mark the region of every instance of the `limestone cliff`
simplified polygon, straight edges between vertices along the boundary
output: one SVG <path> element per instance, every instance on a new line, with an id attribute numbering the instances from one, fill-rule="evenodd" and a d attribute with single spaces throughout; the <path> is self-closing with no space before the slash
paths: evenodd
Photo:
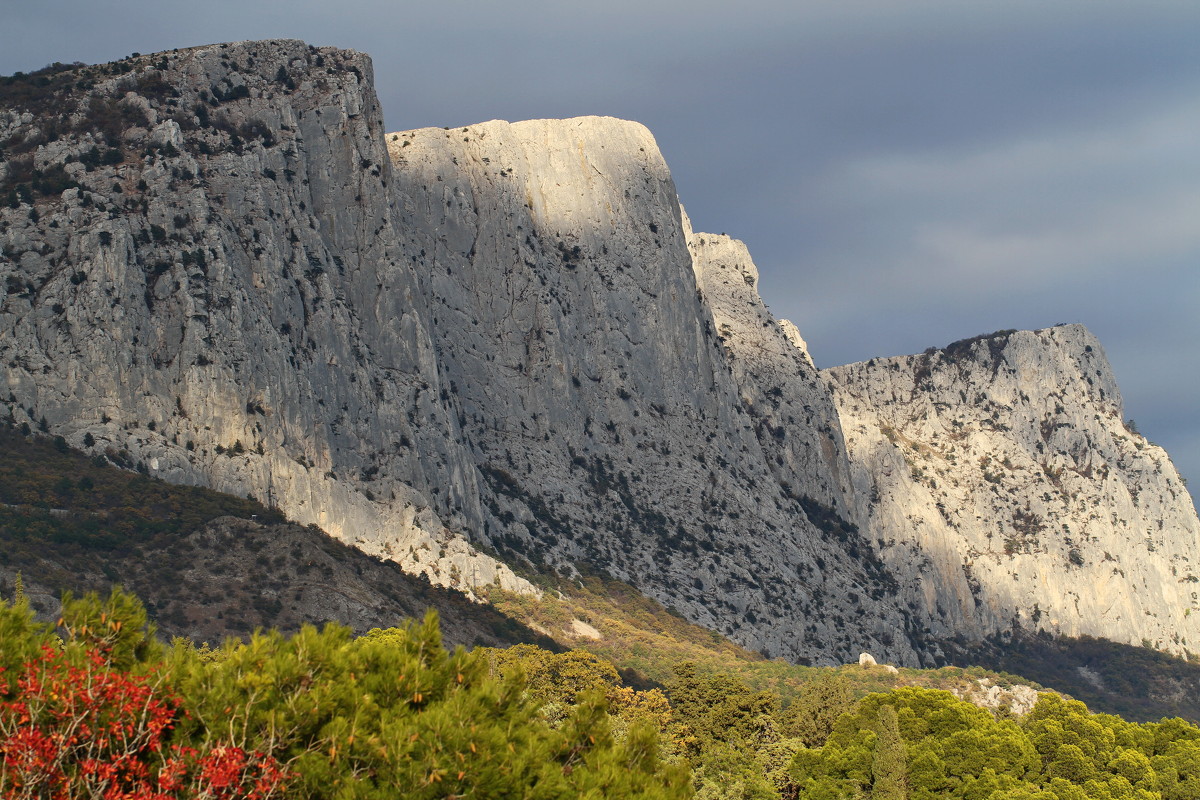
<path id="1" fill-rule="evenodd" d="M 853 651 L 863 642 L 900 660 L 916 657 L 902 618 L 887 596 L 889 584 L 855 531 L 839 515 L 846 467 L 832 406 L 811 364 L 788 361 L 771 387 L 754 388 L 735 379 L 711 301 L 728 308 L 753 296 L 759 316 L 766 312 L 739 272 L 736 291 L 719 283 L 723 264 L 712 263 L 701 292 L 689 244 L 701 249 L 704 235 L 692 237 L 661 154 L 648 130 L 636 123 L 597 117 L 513 123 L 497 121 L 450 130 L 432 128 L 387 135 L 411 258 L 425 266 L 437 350 L 465 438 L 485 481 L 485 536 L 508 551 L 563 566 L 586 561 L 631 582 L 689 617 L 774 655 L 820 659 Z M 795 398 L 779 399 L 784 389 L 806 392 L 816 407 L 802 413 Z M 796 348 L 775 342 L 786 356 Z"/>
<path id="2" fill-rule="evenodd" d="M 277 41 L 214 45 L 56 73 L 47 95 L 0 112 L 0 133 L 7 155 L 0 177 L 12 198 L 2 217 L 4 298 L 0 313 L 0 395 L 15 422 L 26 421 L 160 477 L 255 496 L 374 554 L 390 556 L 439 583 L 460 583 L 454 572 L 520 587 L 513 573 L 451 533 L 479 502 L 475 473 L 448 412 L 415 270 L 400 250 L 389 192 L 391 176 L 368 57 L 357 53 Z"/>
<path id="3" fill-rule="evenodd" d="M 1087 634 L 1181 653 L 1200 644 L 1200 528 L 1190 497 L 1165 452 L 1126 426 L 1118 388 L 1099 342 L 1080 324 L 1031 331 L 1009 331 L 965 340 L 915 356 L 875 360 L 827 370 L 850 450 L 858 519 L 872 534 L 884 560 L 904 576 L 902 598 L 918 609 L 936 636 L 975 639 L 1015 627 L 1072 635 Z"/>
<path id="4" fill-rule="evenodd" d="M 722 235 L 689 233 L 689 245 L 698 282 L 711 310 L 718 335 L 745 408 L 754 421 L 755 434 L 768 454 L 768 467 L 784 487 L 825 504 L 840 515 L 851 516 L 849 467 L 838 416 L 827 388 L 819 374 L 796 327 L 786 320 L 776 321 L 757 293 L 758 273 L 743 242 Z"/>
<path id="5" fill-rule="evenodd" d="M 977 638 L 1020 626 L 1104 636 L 1182 651 L 1194 637 L 1199 527 L 1190 499 L 1163 453 L 1123 427 L 1119 396 L 1098 344 L 1080 327 L 968 340 L 941 351 L 817 372 L 795 325 L 774 319 L 757 293 L 757 271 L 740 241 L 692 231 L 652 135 L 639 124 L 598 117 L 383 132 L 366 56 L 287 40 L 218 45 L 48 72 L 0 86 L 0 412 L 131 469 L 258 497 L 293 517 L 448 586 L 533 589 L 483 549 L 529 565 L 608 570 L 689 617 L 772 655 L 840 664 L 864 649 L 902 665 L 938 657 L 937 638 Z"/>

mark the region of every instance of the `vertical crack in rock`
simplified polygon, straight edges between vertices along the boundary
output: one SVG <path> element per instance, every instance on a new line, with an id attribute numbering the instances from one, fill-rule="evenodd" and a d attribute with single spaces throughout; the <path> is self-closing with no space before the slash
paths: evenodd
<path id="1" fill-rule="evenodd" d="M 607 570 L 693 618 L 765 653 L 814 659 L 845 658 L 864 642 L 900 661 L 916 657 L 902 618 L 888 597 L 892 585 L 853 524 L 845 520 L 849 472 L 833 407 L 818 373 L 772 319 L 756 340 L 782 358 L 732 359 L 719 328 L 739 304 L 756 304 L 745 312 L 765 321 L 770 317 L 739 272 L 737 292 L 716 286 L 718 263 L 701 270 L 692 263 L 706 240 L 693 238 L 666 166 L 650 132 L 637 123 L 593 117 L 513 123 L 496 121 L 455 129 L 427 129 L 387 134 L 411 260 L 421 264 L 439 358 L 451 386 L 461 427 L 485 479 L 486 533 L 503 551 L 568 569 L 581 562 Z M 704 298 L 711 291 L 725 315 L 718 319 Z M 698 285 L 698 271 L 714 284 Z"/>
<path id="2" fill-rule="evenodd" d="M 0 379 L 13 419 L 45 420 L 46 429 L 154 476 L 254 496 L 373 554 L 391 558 L 443 585 L 500 582 L 515 589 L 526 585 L 506 567 L 476 552 L 460 535 L 479 514 L 476 475 L 448 409 L 413 264 L 401 252 L 388 185 L 392 178 L 367 56 L 285 40 L 199 47 L 78 70 L 58 101 L 37 115 L 17 107 L 0 115 L 0 133 L 11 153 L 28 149 L 32 176 L 58 175 L 54 186 L 42 179 L 33 201 L 3 210 L 6 293 L 0 321 Z M 28 191 L 16 180 L 10 155 L 3 180 L 16 195 Z"/>

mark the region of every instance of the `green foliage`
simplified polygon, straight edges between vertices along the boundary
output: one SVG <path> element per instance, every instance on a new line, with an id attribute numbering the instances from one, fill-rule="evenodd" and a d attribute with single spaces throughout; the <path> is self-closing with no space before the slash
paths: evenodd
<path id="1" fill-rule="evenodd" d="M 781 721 L 784 734 L 798 738 L 806 747 L 818 747 L 824 744 L 833 730 L 834 724 L 841 715 L 851 710 L 855 702 L 850 683 L 844 673 L 825 670 L 818 672 L 817 676 L 804 685 L 802 693 L 783 711 Z"/>
<path id="2" fill-rule="evenodd" d="M 101 663 L 105 670 L 160 681 L 182 704 L 168 743 L 200 753 L 219 753 L 227 745 L 288 769 L 288 798 L 443 798 L 447 796 L 669 798 L 694 795 L 709 800 L 858 797 L 969 800 L 1095 798 L 1184 800 L 1200 790 L 1200 729 L 1178 718 L 1142 725 L 1091 712 L 1082 703 L 1047 693 L 1025 718 L 994 714 L 944 692 L 908 686 L 854 700 L 848 672 L 823 671 L 782 712 L 777 694 L 753 688 L 736 675 L 704 671 L 689 663 L 677 665 L 667 693 L 624 686 L 614 665 L 585 650 L 556 653 L 526 645 L 505 650 L 449 651 L 443 646 L 435 617 L 355 638 L 343 626 L 307 627 L 292 637 L 271 631 L 212 650 L 179 640 L 167 651 L 156 643 L 140 602 L 118 591 L 107 597 L 66 598 L 58 626 L 34 622 L 26 603 L 0 604 L 0 704 L 20 698 L 13 675 L 48 643 L 70 664 Z M 824 738 L 822 746 L 808 747 L 797 731 Z"/>
<path id="3" fill-rule="evenodd" d="M 62 616 L 55 625 L 35 621 L 29 602 L 20 591 L 11 604 L 0 597 L 0 698 L 15 691 L 17 677 L 23 664 L 31 663 L 44 646 L 53 645 L 67 653 L 73 663 L 84 663 L 84 653 L 95 653 L 107 666 L 120 670 L 140 670 L 145 664 L 157 661 L 163 650 L 155 639 L 153 627 L 148 624 L 145 609 L 135 597 L 116 589 L 105 599 L 93 593 L 73 599 L 69 593 L 63 596 Z"/>
<path id="4" fill-rule="evenodd" d="M 900 736 L 899 727 L 895 707 L 891 705 L 881 705 L 878 710 L 871 766 L 872 782 L 871 797 L 875 800 L 906 800 L 907 796 L 908 769 L 906 748 Z"/>
<path id="5" fill-rule="evenodd" d="M 273 631 L 257 635 L 247 642 L 232 640 L 215 652 L 178 641 L 167 654 L 152 645 L 144 611 L 133 597 L 116 592 L 106 600 L 90 597 L 65 603 L 64 636 L 55 647 L 76 661 L 100 659 L 109 673 L 158 674 L 182 700 L 185 713 L 175 718 L 169 745 L 217 753 L 228 745 L 286 765 L 291 775 L 288 798 L 437 798 L 475 796 L 546 798 L 675 798 L 687 795 L 686 772 L 660 762 L 654 731 L 646 726 L 631 728 L 619 743 L 610 733 L 607 701 L 595 692 L 584 692 L 556 727 L 548 724 L 520 675 L 493 679 L 486 655 L 443 648 L 436 618 L 354 639 L 343 627 L 307 628 L 290 638 Z M 0 662 L 8 678 L 9 665 L 27 664 L 43 645 L 56 642 L 49 626 L 35 623 L 25 605 L 0 603 Z M 1 699 L 13 701 L 0 712 L 26 707 L 27 690 L 9 682 Z"/>
<path id="6" fill-rule="evenodd" d="M 591 786 L 620 797 L 657 788 L 664 797 L 668 787 L 655 784 L 653 755 L 638 741 L 633 747 L 615 748 L 602 723 L 603 704 L 594 700 L 583 704 L 554 732 L 537 716 L 538 705 L 526 702 L 520 680 L 493 681 L 484 657 L 443 649 L 434 616 L 421 625 L 375 633 L 354 641 L 345 629 L 329 626 L 323 631 L 307 628 L 288 640 L 275 633 L 257 636 L 249 642 L 225 647 L 212 666 L 198 667 L 185 651 L 176 651 L 178 684 L 186 696 L 204 699 L 193 707 L 197 723 L 209 728 L 227 726 L 232 737 L 278 753 L 296 766 L 304 797 L 394 797 L 399 786 L 407 797 L 440 797 L 458 795 L 485 787 L 499 795 L 519 794 L 522 786 L 543 786 L 549 796 L 560 796 L 576 787 Z"/>
<path id="7" fill-rule="evenodd" d="M 750 749 L 725 742 L 716 742 L 709 745 L 696 760 L 693 781 L 697 800 L 767 800 L 778 797 L 779 793 Z"/>
<path id="8" fill-rule="evenodd" d="M 767 692 L 755 691 L 734 676 L 699 672 L 694 664 L 684 663 L 675 668 L 675 678 L 668 687 L 678 746 L 692 764 L 694 785 L 698 798 L 758 799 L 779 797 L 793 788 L 785 768 L 801 744 L 798 740 L 781 737 L 777 712 L 778 698 Z"/>
<path id="9" fill-rule="evenodd" d="M 539 714 L 551 728 L 558 730 L 580 726 L 581 713 L 588 720 L 583 730 L 609 730 L 615 744 L 630 753 L 635 763 L 658 764 L 658 753 L 664 754 L 666 761 L 653 768 L 684 786 L 687 781 L 687 765 L 679 756 L 672 712 L 666 696 L 658 689 L 641 691 L 622 685 L 617 671 L 612 664 L 588 652 L 578 650 L 556 653 L 523 643 L 506 649 L 483 649 L 477 652 L 488 660 L 492 676 L 503 681 L 518 680 L 523 687 L 525 698 L 539 706 Z M 597 701 L 602 699 L 605 712 L 599 716 Z"/>
<path id="10" fill-rule="evenodd" d="M 620 685 L 620 677 L 611 663 L 587 651 L 575 650 L 559 653 L 551 652 L 530 644 L 520 644 L 504 649 L 488 649 L 486 653 L 493 674 L 501 679 L 516 678 L 523 675 L 526 690 L 544 704 L 572 705 L 589 692 L 606 695 Z"/>
<path id="11" fill-rule="evenodd" d="M 0 599 L 0 697 L 11 694 L 15 689 L 20 667 L 34 659 L 43 646 L 51 642 L 53 637 L 48 626 L 35 622 L 27 599 L 21 595 L 11 604 Z"/>
<path id="12" fill-rule="evenodd" d="M 1045 693 L 1033 710 L 1022 720 L 996 716 L 943 692 L 908 688 L 866 697 L 855 712 L 844 716 L 824 747 L 799 751 L 790 768 L 803 797 L 839 797 L 870 793 L 872 797 L 961 798 L 968 800 L 1004 797 L 1039 798 L 1182 798 L 1194 791 L 1200 730 L 1178 719 L 1140 725 L 1109 715 L 1090 713 L 1082 703 Z M 903 795 L 905 772 L 908 795 Z"/>
<path id="13" fill-rule="evenodd" d="M 713 742 L 723 742 L 750 739 L 772 720 L 776 710 L 776 699 L 767 692 L 755 692 L 735 677 L 723 674 L 703 674 L 698 672 L 694 664 L 684 663 L 675 668 L 676 679 L 668 686 L 668 695 L 677 718 L 701 747 Z"/>
<path id="14" fill-rule="evenodd" d="M 216 729 L 292 763 L 299 774 L 298 797 L 393 798 L 399 788 L 405 797 L 447 797 L 485 791 L 494 796 L 522 796 L 533 786 L 546 797 L 573 796 L 589 791 L 612 797 L 677 797 L 681 778 L 659 770 L 652 742 L 634 736 L 617 746 L 604 726 L 604 702 L 597 697 L 586 699 L 554 730 L 543 721 L 519 678 L 492 680 L 485 656 L 443 649 L 434 615 L 423 623 L 352 639 L 344 627 L 306 628 L 290 639 L 273 632 L 256 636 L 249 642 L 227 644 L 210 664 L 198 661 L 189 649 L 176 647 L 169 669 L 183 695 L 193 699 L 194 736 Z"/>
<path id="15" fill-rule="evenodd" d="M 65 640 L 98 653 L 111 668 L 128 670 L 138 664 L 158 660 L 161 649 L 159 642 L 154 638 L 154 627 L 149 624 L 145 608 L 137 598 L 115 588 L 107 598 L 103 599 L 93 592 L 77 599 L 68 592 L 62 597 L 62 614 L 59 623 Z"/>
<path id="16" fill-rule="evenodd" d="M 501 680 L 518 680 L 522 682 L 526 695 L 540 706 L 542 715 L 553 728 L 563 725 L 573 709 L 584 703 L 585 699 L 594 696 L 603 697 L 615 706 L 614 711 L 619 715 L 624 708 L 629 716 L 641 717 L 643 712 L 649 712 L 652 704 L 640 692 L 622 694 L 620 676 L 611 663 L 586 651 L 578 650 L 555 653 L 527 643 L 503 649 L 485 649 L 480 651 L 489 661 L 491 675 Z M 665 730 L 666 715 L 659 719 L 648 713 L 645 720 L 660 731 Z M 619 726 L 622 733 L 626 733 L 630 722 L 640 721 L 624 719 Z M 664 697 L 661 704 L 665 708 Z"/>
<path id="17" fill-rule="evenodd" d="M 0 698 L 0 798 L 120 798 L 124 800 L 172 800 L 176 798 L 221 798 L 225 800 L 269 800 L 280 795 L 290 778 L 288 770 L 267 754 L 246 751 L 227 741 L 211 741 L 204 750 L 168 740 L 180 713 L 178 700 L 155 671 L 142 673 L 116 667 L 110 653 L 87 641 L 67 641 L 58 646 L 48 643 L 20 665 L 19 677 Z"/>

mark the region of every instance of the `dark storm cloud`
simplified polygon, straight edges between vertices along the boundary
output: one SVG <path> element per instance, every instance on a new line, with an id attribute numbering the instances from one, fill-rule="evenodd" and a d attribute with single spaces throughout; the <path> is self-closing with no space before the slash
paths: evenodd
<path id="1" fill-rule="evenodd" d="M 1200 313 L 1200 153 L 1195 133 L 1200 127 L 1200 5 L 1187 2 L 1140 2 L 849 0 L 822 2 L 662 2 L 619 0 L 601 5 L 543 1 L 329 2 L 20 2 L 4 0 L 0 73 L 37 68 L 51 61 L 105 61 L 128 54 L 228 40 L 287 36 L 370 52 L 389 129 L 464 124 L 485 120 L 603 114 L 638 119 L 655 131 L 696 227 L 744 238 L 760 267 L 764 297 L 777 314 L 796 321 L 820 365 L 916 351 L 989 330 L 1082 321 L 1101 338 L 1117 372 L 1130 415 L 1151 438 L 1167 447 L 1184 473 L 1200 477 Z"/>

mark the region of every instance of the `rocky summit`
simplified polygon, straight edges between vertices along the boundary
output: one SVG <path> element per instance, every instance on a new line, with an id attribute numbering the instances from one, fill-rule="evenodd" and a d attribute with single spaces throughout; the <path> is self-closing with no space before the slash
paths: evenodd
<path id="1" fill-rule="evenodd" d="M 873 534 L 877 550 L 895 573 L 906 575 L 903 597 L 923 608 L 928 625 L 938 637 L 959 635 L 972 639 L 1016 628 L 1101 637 L 1183 653 L 1200 632 L 1194 617 L 1200 580 L 1200 528 L 1187 490 L 1164 450 L 1150 443 L 1126 423 L 1118 389 L 1100 344 L 1082 325 L 1065 325 L 1037 331 L 1008 331 L 969 339 L 915 356 L 871 361 L 827 370 L 852 462 L 856 519 Z"/>
<path id="2" fill-rule="evenodd" d="M 770 655 L 815 663 L 846 662 L 865 650 L 896 664 L 935 662 L 943 639 L 975 640 L 1020 629 L 1089 634 L 1181 653 L 1200 636 L 1195 615 L 1200 528 L 1190 497 L 1165 454 L 1124 425 L 1119 394 L 1099 343 L 1079 325 L 979 337 L 919 355 L 817 371 L 795 324 L 773 318 L 757 293 L 757 270 L 740 241 L 693 231 L 653 137 L 641 124 L 596 117 L 384 132 L 368 57 L 291 40 L 202 46 L 96 66 L 55 67 L 0 86 L 0 278 L 0 412 L 118 464 L 168 479 L 249 495 L 442 586 L 538 591 L 517 572 L 601 570 L 628 581 L 685 616 Z"/>

